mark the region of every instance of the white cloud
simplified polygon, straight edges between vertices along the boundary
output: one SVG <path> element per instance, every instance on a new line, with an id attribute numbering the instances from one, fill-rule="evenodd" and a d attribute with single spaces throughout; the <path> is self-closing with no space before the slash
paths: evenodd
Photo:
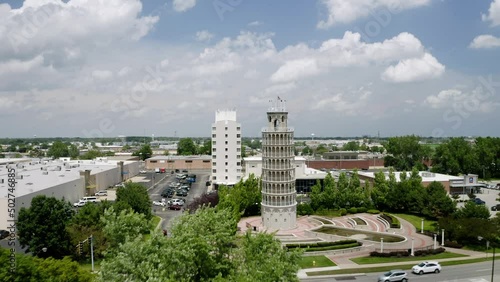
<path id="1" fill-rule="evenodd" d="M 500 25 L 500 0 L 494 0 L 490 5 L 489 9 L 487 14 L 482 14 L 482 20 L 486 22 L 490 22 L 491 26 L 495 27 L 496 26 Z"/>
<path id="2" fill-rule="evenodd" d="M 436 78 L 442 75 L 445 71 L 445 66 L 439 63 L 436 58 L 426 52 L 421 58 L 414 58 L 402 60 L 395 66 L 389 66 L 382 74 L 382 79 L 391 82 L 397 82 L 395 83 L 406 82 L 420 81 L 422 80 Z"/>
<path id="3" fill-rule="evenodd" d="M 449 89 L 440 91 L 437 95 L 430 95 L 424 100 L 424 104 L 428 105 L 434 109 L 442 109 L 447 108 L 459 110 L 464 117 L 469 117 L 471 112 L 490 113 L 498 106 L 498 103 L 492 101 L 490 97 L 486 95 L 481 87 L 478 87 L 470 92 L 464 92 L 459 89 Z"/>
<path id="4" fill-rule="evenodd" d="M 326 7 L 327 11 L 326 20 L 320 21 L 317 25 L 318 28 L 326 29 L 340 23 L 345 24 L 350 23 L 358 19 L 367 17 L 371 15 L 375 17 L 374 15 L 381 17 L 385 17 L 384 21 L 390 21 L 392 15 L 404 10 L 415 8 L 427 5 L 432 1 L 430 0 L 354 0 L 356 1 L 348 0 L 321 0 L 320 2 Z"/>
<path id="5" fill-rule="evenodd" d="M 482 35 L 478 36 L 470 43 L 469 48 L 480 49 L 484 49 L 495 48 L 500 47 L 500 38 L 490 35 Z"/>
<path id="6" fill-rule="evenodd" d="M 173 3 L 173 7 L 176 12 L 184 12 L 192 8 L 196 5 L 196 0 L 174 0 Z"/>
<path id="7" fill-rule="evenodd" d="M 111 71 L 107 70 L 94 70 L 92 73 L 92 77 L 97 78 L 95 79 L 106 80 L 112 78 L 113 74 Z"/>
<path id="8" fill-rule="evenodd" d="M 316 60 L 309 58 L 303 58 L 305 59 L 300 59 L 287 62 L 276 71 L 271 77 L 271 81 L 276 82 L 285 82 L 292 81 L 297 79 L 315 75 L 321 72 L 320 71 L 318 66 Z"/>
<path id="9" fill-rule="evenodd" d="M 263 24 L 262 22 L 258 21 L 254 21 L 249 23 L 248 22 L 248 26 L 259 26 Z"/>
<path id="10" fill-rule="evenodd" d="M 30 60 L 23 61 L 15 59 L 11 60 L 8 61 L 3 63 L 0 61 L 0 75 L 5 74 L 22 73 L 26 73 L 30 71 L 35 68 L 42 66 L 44 59 L 42 55 L 39 55 L 34 58 Z"/>
<path id="11" fill-rule="evenodd" d="M 210 41 L 214 36 L 215 35 L 211 33 L 206 30 L 202 30 L 204 31 L 198 31 L 196 34 L 196 40 L 199 41 Z"/>

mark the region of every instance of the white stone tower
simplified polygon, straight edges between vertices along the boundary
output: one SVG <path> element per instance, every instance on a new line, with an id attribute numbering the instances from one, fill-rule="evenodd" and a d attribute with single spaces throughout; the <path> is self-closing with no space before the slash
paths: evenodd
<path id="1" fill-rule="evenodd" d="M 278 97 L 277 101 L 271 101 L 272 105 L 267 112 L 268 123 L 267 127 L 262 129 L 262 201 L 261 205 L 262 223 L 267 229 L 279 229 L 284 230 L 291 229 L 296 227 L 296 198 L 293 135 L 294 130 L 287 125 L 288 114 L 286 110 L 286 102 Z"/>

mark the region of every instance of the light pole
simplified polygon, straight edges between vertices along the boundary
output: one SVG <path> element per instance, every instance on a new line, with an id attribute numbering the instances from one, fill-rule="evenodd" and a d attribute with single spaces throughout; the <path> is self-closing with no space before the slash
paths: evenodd
<path id="1" fill-rule="evenodd" d="M 445 229 L 442 229 L 442 230 L 441 245 L 444 246 L 444 244 L 445 238 L 444 240 L 445 236 L 444 234 L 446 233 L 444 233 Z"/>
<path id="2" fill-rule="evenodd" d="M 91 234 L 89 238 L 90 240 L 91 254 L 91 258 L 92 272 L 94 272 L 94 261 L 93 246 L 93 235 Z"/>
<path id="3" fill-rule="evenodd" d="M 411 244 L 411 254 L 409 255 L 414 256 L 414 239 L 412 236 L 411 241 L 412 239 Z"/>
<path id="4" fill-rule="evenodd" d="M 381 253 L 383 253 L 383 237 L 381 237 Z"/>
<path id="5" fill-rule="evenodd" d="M 434 242 L 433 249 L 436 249 L 437 242 L 436 237 L 437 239 L 437 235 L 438 234 L 434 233 Z"/>
<path id="6" fill-rule="evenodd" d="M 424 220 L 422 217 L 421 222 L 421 233 L 424 233 Z"/>

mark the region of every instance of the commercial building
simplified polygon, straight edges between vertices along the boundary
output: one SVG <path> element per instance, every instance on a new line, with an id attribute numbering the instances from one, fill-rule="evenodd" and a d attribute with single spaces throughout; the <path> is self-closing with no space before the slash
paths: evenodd
<path id="1" fill-rule="evenodd" d="M 419 174 L 422 179 L 422 185 L 426 187 L 431 183 L 435 181 L 441 183 L 444 187 L 447 192 L 451 194 L 458 194 L 467 193 L 473 191 L 477 191 L 477 187 L 478 189 L 482 185 L 477 183 L 477 175 L 472 175 L 456 176 L 430 172 L 424 171 L 420 171 Z M 364 180 L 367 181 L 373 185 L 375 177 L 375 172 L 360 171 L 358 172 L 360 180 Z M 395 178 L 399 183 L 402 172 L 394 172 Z M 389 172 L 384 172 L 386 179 L 389 179 Z M 406 173 L 409 175 L 409 172 Z"/>
<path id="2" fill-rule="evenodd" d="M 211 164 L 212 159 L 211 156 L 206 155 L 194 156 L 172 156 L 155 156 L 145 160 L 145 168 L 150 170 L 159 169 L 164 169 L 167 171 L 173 171 L 177 169 L 182 170 L 210 170 L 212 163 Z"/>
<path id="3" fill-rule="evenodd" d="M 135 161 L 112 161 L 105 158 L 101 158 L 94 160 L 70 160 L 68 157 L 55 160 L 32 160 L 20 162 L 3 163 L 0 167 L 0 210 L 3 211 L 0 215 L 0 229 L 5 229 L 8 217 L 7 208 L 14 205 L 16 216 L 22 207 L 29 207 L 33 198 L 39 195 L 44 195 L 66 200 L 70 202 L 75 202 L 82 197 L 93 195 L 95 191 L 107 189 L 109 187 L 122 182 L 139 173 L 139 162 Z M 16 184 L 14 190 L 9 191 L 9 178 L 8 171 L 9 167 L 15 169 L 15 176 Z M 15 198 L 15 205 L 9 198 L 9 193 L 11 199 Z"/>
<path id="4" fill-rule="evenodd" d="M 242 176 L 241 153 L 241 126 L 236 119 L 236 111 L 230 110 L 218 110 L 215 114 L 215 121 L 212 125 L 212 171 L 211 178 L 212 184 L 216 187 L 219 185 L 233 185 L 240 181 Z"/>

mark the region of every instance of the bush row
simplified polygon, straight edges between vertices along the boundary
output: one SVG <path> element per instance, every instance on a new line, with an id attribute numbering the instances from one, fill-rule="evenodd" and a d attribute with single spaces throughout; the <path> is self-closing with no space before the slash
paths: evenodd
<path id="1" fill-rule="evenodd" d="M 456 248 L 461 248 L 464 246 L 456 242 L 450 241 L 445 241 L 444 244 L 445 247 Z"/>
<path id="2" fill-rule="evenodd" d="M 365 207 L 352 207 L 348 209 L 342 208 L 338 211 L 340 211 L 340 215 L 343 216 L 349 214 L 364 213 L 369 212 L 367 213 L 377 214 L 380 212 L 377 210 L 369 210 Z"/>
<path id="3" fill-rule="evenodd" d="M 322 247 L 313 247 L 305 249 L 306 252 L 323 251 L 334 250 L 341 249 L 345 249 L 350 248 L 357 247 L 362 245 L 363 244 L 358 242 L 354 243 L 341 245 Z"/>
<path id="4" fill-rule="evenodd" d="M 410 256 L 411 252 L 411 248 L 406 251 L 402 251 L 384 252 L 380 252 L 374 251 L 370 253 L 370 256 L 377 257 L 406 257 Z M 433 255 L 441 253 L 445 251 L 445 249 L 441 247 L 436 249 L 420 250 L 414 251 L 414 256 L 420 256 Z"/>
<path id="5" fill-rule="evenodd" d="M 325 241 L 319 242 L 310 243 L 288 244 L 285 246 L 288 248 L 301 248 L 320 247 L 325 247 L 342 245 L 346 245 L 356 243 L 358 242 L 355 240 L 340 240 L 342 241 L 329 242 Z"/>
<path id="6" fill-rule="evenodd" d="M 399 220 L 395 217 L 391 215 L 386 213 L 382 213 L 381 216 L 383 218 L 390 223 L 390 228 L 400 228 L 400 224 Z"/>

